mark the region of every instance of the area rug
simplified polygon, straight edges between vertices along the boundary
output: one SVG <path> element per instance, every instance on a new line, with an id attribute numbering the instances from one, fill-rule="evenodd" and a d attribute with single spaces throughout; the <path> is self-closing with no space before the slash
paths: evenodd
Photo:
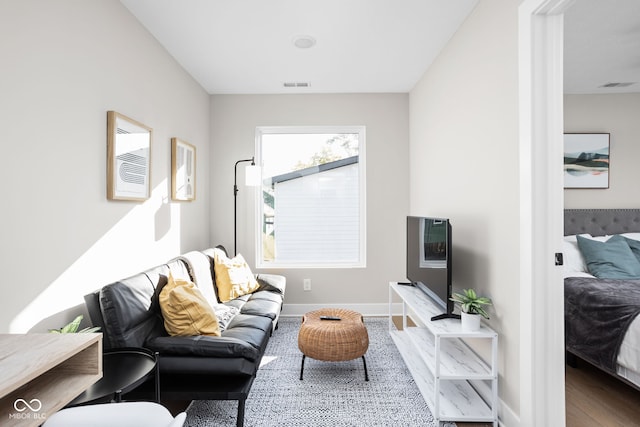
<path id="1" fill-rule="evenodd" d="M 388 318 L 365 318 L 370 344 L 365 356 L 370 380 L 365 382 L 362 359 L 343 362 L 324 362 L 306 358 L 303 381 L 299 380 L 302 355 L 297 346 L 297 336 L 301 319 L 281 318 L 279 328 L 274 333 L 267 347 L 263 361 L 246 403 L 245 412 L 245 427 L 305 427 L 330 426 L 334 427 L 387 426 L 436 427 L 435 422 L 388 332 Z M 202 401 L 195 401 L 188 407 L 185 426 L 190 427 L 216 426 L 223 427 L 236 425 L 237 401 Z M 450 427 L 456 424 L 443 424 Z"/>

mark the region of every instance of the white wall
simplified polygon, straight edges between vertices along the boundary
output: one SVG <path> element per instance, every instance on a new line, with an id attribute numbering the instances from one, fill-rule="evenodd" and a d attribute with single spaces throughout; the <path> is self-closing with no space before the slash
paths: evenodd
<path id="1" fill-rule="evenodd" d="M 237 160 L 250 158 L 254 155 L 256 126 L 366 125 L 367 205 L 367 267 L 350 269 L 289 269 L 285 271 L 264 271 L 286 274 L 288 282 L 284 314 L 305 311 L 308 305 L 350 305 L 369 313 L 379 310 L 387 314 L 388 281 L 403 280 L 405 272 L 405 222 L 408 206 L 408 94 L 343 94 L 337 95 L 214 95 L 211 99 L 212 142 L 211 153 L 211 180 L 216 195 L 211 202 L 211 244 L 223 244 L 229 251 L 233 252 L 233 166 Z M 243 254 L 251 266 L 255 266 L 254 189 L 240 186 L 238 197 L 238 252 Z M 309 292 L 303 291 L 303 278 L 311 279 L 313 289 Z M 240 180 L 243 172 L 240 164 L 238 174 Z"/>
<path id="2" fill-rule="evenodd" d="M 0 134 L 3 162 L 0 177 L 4 187 L 3 204 L 0 213 L 0 260 L 3 276 L 0 286 L 3 296 L 0 305 L 0 332 L 44 331 L 48 328 L 60 326 L 84 310 L 83 295 L 110 282 L 161 263 L 182 252 L 207 246 L 209 239 L 209 97 L 117 0 L 71 0 L 39 1 L 23 0 L 0 2 L 0 114 L 2 124 Z M 153 128 L 152 163 L 152 197 L 144 203 L 106 201 L 106 115 L 107 110 L 116 110 Z M 197 146 L 197 201 L 192 203 L 172 203 L 167 200 L 170 190 L 170 137 L 179 137 Z"/>
<path id="3" fill-rule="evenodd" d="M 516 418 L 519 411 L 519 251 L 518 90 L 517 3 L 510 0 L 481 1 L 410 94 L 410 214 L 449 217 L 452 223 L 454 289 L 473 287 L 492 298 L 494 305 L 489 323 L 499 334 L 499 395 Z M 503 413 L 503 420 L 510 418 Z"/>
<path id="4" fill-rule="evenodd" d="M 640 150 L 640 93 L 628 94 L 564 95 L 564 115 L 565 133 L 610 133 L 610 168 L 608 189 L 564 189 L 565 208 L 640 208 L 640 199 L 629 196 L 638 194 L 638 184 L 640 180 L 640 169 L 638 165 Z"/>

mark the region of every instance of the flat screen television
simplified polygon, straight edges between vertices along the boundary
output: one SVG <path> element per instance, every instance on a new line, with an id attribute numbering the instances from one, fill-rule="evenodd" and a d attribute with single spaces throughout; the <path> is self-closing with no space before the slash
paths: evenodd
<path id="1" fill-rule="evenodd" d="M 454 314 L 454 303 L 450 299 L 452 292 L 452 249 L 451 226 L 449 219 L 427 217 L 407 216 L 407 252 L 406 275 L 411 284 L 427 294 L 438 305 L 442 308 L 443 314 L 434 317 L 430 320 L 437 320 L 447 318 L 459 318 L 459 315 Z"/>

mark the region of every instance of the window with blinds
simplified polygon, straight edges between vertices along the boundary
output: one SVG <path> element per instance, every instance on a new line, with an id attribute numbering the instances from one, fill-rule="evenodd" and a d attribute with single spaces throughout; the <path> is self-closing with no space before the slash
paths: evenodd
<path id="1" fill-rule="evenodd" d="M 256 140 L 258 157 L 262 167 L 262 189 L 259 193 L 258 210 L 258 225 L 261 238 L 257 248 L 258 267 L 365 267 L 365 164 L 364 153 L 365 131 L 364 126 L 350 127 L 311 128 L 307 127 L 257 127 Z"/>

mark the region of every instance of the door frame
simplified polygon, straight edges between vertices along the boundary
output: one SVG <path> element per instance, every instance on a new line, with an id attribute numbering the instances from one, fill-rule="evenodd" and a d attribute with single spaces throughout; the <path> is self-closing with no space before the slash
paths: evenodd
<path id="1" fill-rule="evenodd" d="M 562 252 L 563 214 L 562 136 L 563 132 L 563 14 L 574 0 L 522 0 L 519 9 L 519 43 L 520 175 L 520 409 L 520 426 L 539 426 L 544 425 L 565 426 L 566 421 L 564 369 L 564 292 L 562 284 L 562 267 L 555 265 L 555 253 Z"/>

